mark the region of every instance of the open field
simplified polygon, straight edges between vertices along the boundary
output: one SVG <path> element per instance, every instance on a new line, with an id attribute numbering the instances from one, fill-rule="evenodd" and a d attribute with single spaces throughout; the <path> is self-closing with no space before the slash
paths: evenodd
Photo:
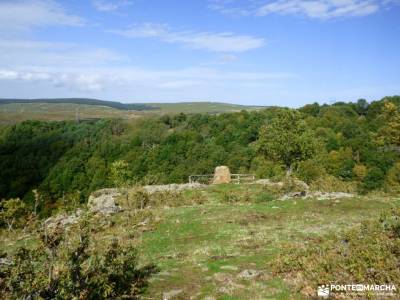
<path id="1" fill-rule="evenodd" d="M 235 112 L 243 110 L 255 110 L 265 108 L 261 106 L 252 106 L 238 105 L 226 103 L 210 102 L 183 102 L 181 103 L 148 103 L 147 105 L 159 108 L 158 110 L 155 110 L 155 112 L 164 113 L 217 113 L 222 113 Z"/>
<path id="2" fill-rule="evenodd" d="M 332 200 L 303 199 L 283 201 L 273 200 L 264 187 L 256 185 L 234 185 L 207 186 L 199 191 L 183 191 L 183 199 L 202 198 L 205 203 L 198 205 L 173 206 L 163 205 L 151 207 L 139 212 L 127 209 L 106 219 L 101 219 L 102 226 L 97 226 L 93 234 L 94 246 L 97 250 L 101 249 L 116 237 L 124 244 L 135 244 L 139 250 L 140 262 L 144 264 L 153 263 L 159 268 L 159 272 L 152 277 L 143 299 L 161 299 L 164 293 L 178 293 L 172 299 L 223 299 L 302 299 L 304 296 L 292 290 L 282 278 L 272 275 L 268 265 L 280 253 L 282 246 L 290 244 L 303 244 L 316 237 L 340 235 L 342 230 L 359 225 L 361 221 L 375 219 L 383 212 L 400 205 L 400 198 L 380 196 L 369 196 Z M 10 233 L 3 230 L 0 243 L 4 251 L 13 251 L 17 245 L 33 246 L 36 242 L 33 237 L 16 231 Z"/>
<path id="3" fill-rule="evenodd" d="M 11 124 L 27 120 L 59 121 L 60 120 L 75 120 L 78 113 L 80 119 L 118 118 L 125 119 L 130 119 L 147 115 L 186 113 L 218 113 L 233 112 L 243 110 L 253 110 L 260 109 L 263 107 L 249 106 L 245 106 L 223 103 L 201 102 L 189 102 L 185 103 L 154 103 L 145 105 L 157 108 L 153 110 L 145 110 L 141 111 L 131 110 L 125 110 L 114 108 L 107 106 L 66 103 L 22 103 L 0 104 L 0 124 Z"/>
<path id="4" fill-rule="evenodd" d="M 77 115 L 82 119 L 116 118 L 129 119 L 138 117 L 143 113 L 136 111 L 121 110 L 110 107 L 91 105 L 60 103 L 61 104 L 38 103 L 17 103 L 13 104 L 8 104 L 0 105 L 0 124 L 11 124 L 27 120 L 59 121 L 60 120 L 75 120 Z"/>

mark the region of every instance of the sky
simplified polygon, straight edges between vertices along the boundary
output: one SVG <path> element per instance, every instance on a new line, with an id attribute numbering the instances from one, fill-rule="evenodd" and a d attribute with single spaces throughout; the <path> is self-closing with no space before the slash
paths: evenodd
<path id="1" fill-rule="evenodd" d="M 251 105 L 280 105 L 296 107 L 315 102 L 355 101 L 361 97 L 371 101 L 390 95 L 400 94 L 400 0 L 164 0 L 0 0 L 0 98 L 31 98 L 86 97 L 119 101 L 127 103 L 143 102 L 215 101 Z"/>

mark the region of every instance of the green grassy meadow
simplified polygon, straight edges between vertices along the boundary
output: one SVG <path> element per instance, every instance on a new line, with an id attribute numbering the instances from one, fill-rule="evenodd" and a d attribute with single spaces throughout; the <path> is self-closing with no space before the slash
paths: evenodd
<path id="1" fill-rule="evenodd" d="M 164 114 L 191 113 L 218 113 L 233 112 L 243 110 L 256 110 L 263 107 L 237 105 L 224 103 L 200 102 L 189 102 L 185 103 L 152 103 L 147 105 L 158 108 L 158 109 L 146 111 L 122 110 L 106 106 L 68 103 L 18 103 L 4 104 L 0 105 L 0 124 L 12 124 L 28 120 L 56 121 L 65 120 L 76 120 L 77 111 L 80 119 L 96 119 L 107 118 L 132 119 L 144 116 Z"/>
<path id="2" fill-rule="evenodd" d="M 363 221 L 376 218 L 383 212 L 400 206 L 400 198 L 377 195 L 331 200 L 302 199 L 283 201 L 275 200 L 264 187 L 256 185 L 230 185 L 208 186 L 200 190 L 191 190 L 183 192 L 183 200 L 201 196 L 205 201 L 199 205 L 188 205 L 186 200 L 179 206 L 172 207 L 165 205 L 149 207 L 142 211 L 127 209 L 108 218 L 93 218 L 92 223 L 97 224 L 93 232 L 94 248 L 99 251 L 115 237 L 123 244 L 134 244 L 139 251 L 140 263 L 145 265 L 153 262 L 160 270 L 151 278 L 143 299 L 161 299 L 163 293 L 176 290 L 180 292 L 173 299 L 228 299 L 304 299 L 303 295 L 291 289 L 290 285 L 283 278 L 274 276 L 269 268 L 269 263 L 275 259 L 283 247 L 289 245 L 303 245 L 316 237 L 328 238 L 339 234 L 343 230 L 359 225 Z M 12 251 L 17 246 L 25 245 L 32 248 L 36 243 L 35 238 L 20 230 L 11 232 L 2 230 L 0 243 L 3 251 Z M 247 270 L 257 273 L 255 277 L 243 278 L 242 273 Z"/>

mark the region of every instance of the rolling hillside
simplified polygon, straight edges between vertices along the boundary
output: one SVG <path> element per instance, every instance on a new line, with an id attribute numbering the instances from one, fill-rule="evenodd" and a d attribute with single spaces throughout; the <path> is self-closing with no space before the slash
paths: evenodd
<path id="1" fill-rule="evenodd" d="M 247 106 L 234 104 L 215 102 L 183 102 L 181 103 L 149 103 L 148 105 L 153 107 L 157 109 L 157 111 L 164 113 L 181 113 L 179 112 L 188 113 L 218 113 L 235 112 L 243 110 L 254 110 L 266 108 L 262 106 Z"/>
<path id="2" fill-rule="evenodd" d="M 231 112 L 243 110 L 253 110 L 262 108 L 263 107 L 237 105 L 224 103 L 204 102 L 168 103 L 138 103 L 126 104 L 118 102 L 97 100 L 93 99 L 75 98 L 61 99 L 0 99 L 0 124 L 11 124 L 27 120 L 48 120 L 55 121 L 62 120 L 85 119 L 114 118 L 129 119 L 151 114 L 197 113 L 209 113 L 213 114 L 218 113 Z"/>

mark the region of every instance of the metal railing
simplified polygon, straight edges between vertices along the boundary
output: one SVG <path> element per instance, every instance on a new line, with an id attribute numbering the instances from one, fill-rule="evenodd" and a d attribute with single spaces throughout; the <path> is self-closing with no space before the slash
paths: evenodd
<path id="1" fill-rule="evenodd" d="M 231 181 L 236 183 L 251 182 L 255 180 L 255 175 L 251 174 L 231 174 Z"/>
<path id="2" fill-rule="evenodd" d="M 214 176 L 213 174 L 210 174 L 206 175 L 190 175 L 189 178 L 189 183 L 196 183 L 207 184 L 211 184 L 213 180 Z"/>
<path id="3" fill-rule="evenodd" d="M 214 178 L 214 174 L 207 174 L 205 175 L 190 175 L 189 178 L 189 183 L 193 183 L 210 184 L 212 183 Z M 253 174 L 231 174 L 231 182 L 236 183 L 238 183 L 251 182 L 255 180 L 255 175 Z"/>

